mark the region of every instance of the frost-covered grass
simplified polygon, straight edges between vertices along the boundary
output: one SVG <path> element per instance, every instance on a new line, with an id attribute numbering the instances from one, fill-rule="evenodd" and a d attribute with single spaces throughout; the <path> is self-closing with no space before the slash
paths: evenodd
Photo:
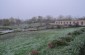
<path id="1" fill-rule="evenodd" d="M 0 37 L 1 38 L 0 41 L 0 55 L 30 55 L 30 52 L 33 50 L 37 50 L 41 53 L 38 55 L 72 55 L 73 53 L 73 55 L 79 52 L 77 51 L 79 47 L 79 45 L 80 47 L 82 43 L 83 44 L 85 38 L 85 36 L 83 40 L 83 37 L 85 34 L 83 34 L 77 37 L 72 41 L 70 43 L 68 46 L 61 46 L 63 47 L 60 46 L 53 49 L 49 49 L 47 45 L 48 45 L 49 42 L 53 40 L 58 39 L 61 37 L 67 36 L 66 35 L 67 33 L 72 32 L 76 30 L 82 29 L 80 28 L 68 28 L 66 29 L 61 29 L 47 30 L 38 31 L 30 32 L 21 32 L 13 33 L 2 35 Z M 82 39 L 81 37 L 82 35 Z"/>

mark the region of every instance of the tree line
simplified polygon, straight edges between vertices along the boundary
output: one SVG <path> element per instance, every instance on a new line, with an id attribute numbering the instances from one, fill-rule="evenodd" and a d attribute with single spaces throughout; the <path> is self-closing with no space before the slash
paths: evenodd
<path id="1" fill-rule="evenodd" d="M 0 19 L 0 25 L 3 26 L 7 26 L 14 25 L 18 25 L 22 23 L 22 19 L 21 21 L 20 19 L 11 17 L 12 18 L 8 18 Z"/>
<path id="2" fill-rule="evenodd" d="M 27 24 L 38 23 L 42 23 L 40 24 L 45 23 L 46 24 L 53 23 L 57 20 L 73 20 L 74 19 L 85 20 L 85 17 L 74 18 L 71 16 L 64 16 L 60 15 L 60 16 L 53 18 L 55 17 L 50 16 L 42 17 L 44 16 L 39 16 L 33 17 L 30 19 L 24 21 L 18 18 L 13 18 L 13 17 L 6 19 L 8 18 L 0 19 L 0 26 L 6 26 L 15 25 L 24 24 L 22 23 Z"/>

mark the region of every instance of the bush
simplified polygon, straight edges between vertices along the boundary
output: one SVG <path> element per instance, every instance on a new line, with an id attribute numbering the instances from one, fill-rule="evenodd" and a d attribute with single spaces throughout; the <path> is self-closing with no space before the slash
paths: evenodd
<path id="1" fill-rule="evenodd" d="M 84 45 L 81 47 L 80 48 L 79 53 L 80 51 L 79 55 L 85 55 L 85 42 Z"/>
<path id="2" fill-rule="evenodd" d="M 39 55 L 39 51 L 35 50 L 32 50 L 31 53 L 31 55 Z"/>
<path id="3" fill-rule="evenodd" d="M 80 30 L 83 32 L 85 31 L 84 29 L 83 29 Z"/>
<path id="4" fill-rule="evenodd" d="M 15 29 L 14 32 L 21 32 L 23 30 L 17 29 Z"/>
<path id="5" fill-rule="evenodd" d="M 3 35 L 5 33 L 0 32 L 0 35 Z"/>
<path id="6" fill-rule="evenodd" d="M 69 32 L 67 35 L 71 35 L 72 33 Z"/>
<path id="7" fill-rule="evenodd" d="M 63 40 L 57 40 L 57 46 L 60 46 L 67 45 L 67 42 Z"/>
<path id="8" fill-rule="evenodd" d="M 72 26 L 76 27 L 80 27 L 81 26 L 77 23 L 74 23 L 76 24 Z"/>
<path id="9" fill-rule="evenodd" d="M 55 48 L 56 46 L 60 46 L 67 45 L 67 42 L 63 40 L 54 40 L 48 44 L 48 47 L 51 48 Z"/>
<path id="10" fill-rule="evenodd" d="M 59 39 L 65 40 L 63 41 L 69 42 L 73 40 L 73 38 L 71 37 L 62 37 Z"/>
<path id="11" fill-rule="evenodd" d="M 83 33 L 80 31 L 75 31 L 71 34 L 74 35 L 79 35 Z"/>
<path id="12" fill-rule="evenodd" d="M 81 34 L 83 33 L 81 30 L 77 31 Z"/>
<path id="13" fill-rule="evenodd" d="M 48 47 L 51 48 L 55 48 L 56 44 L 56 42 L 58 41 L 54 40 L 48 44 Z"/>
<path id="14" fill-rule="evenodd" d="M 84 29 L 80 29 L 80 30 L 72 32 L 71 34 L 70 32 L 66 35 L 78 35 L 82 34 L 85 30 Z"/>
<path id="15" fill-rule="evenodd" d="M 57 24 L 57 28 L 59 29 L 63 26 L 58 25 Z"/>
<path id="16" fill-rule="evenodd" d="M 3 26 L 1 27 L 0 28 L 0 29 L 5 30 L 12 30 L 14 28 Z"/>
<path id="17" fill-rule="evenodd" d="M 85 28 L 82 28 L 81 31 L 84 32 L 85 32 Z"/>

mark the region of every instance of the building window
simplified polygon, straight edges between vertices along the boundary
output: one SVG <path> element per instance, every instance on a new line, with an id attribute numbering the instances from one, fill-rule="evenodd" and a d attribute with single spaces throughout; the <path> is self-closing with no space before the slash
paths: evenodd
<path id="1" fill-rule="evenodd" d="M 83 25 L 83 21 L 82 20 L 81 25 Z"/>
<path id="2" fill-rule="evenodd" d="M 71 25 L 71 22 L 70 23 Z"/>
<path id="3" fill-rule="evenodd" d="M 62 22 L 61 23 L 62 25 Z"/>
<path id="4" fill-rule="evenodd" d="M 57 22 L 56 23 L 57 25 Z"/>
<path id="5" fill-rule="evenodd" d="M 68 25 L 68 22 L 67 23 Z"/>
<path id="6" fill-rule="evenodd" d="M 79 24 L 79 22 L 76 23 Z"/>
<path id="7" fill-rule="evenodd" d="M 64 23 L 65 25 L 65 22 Z"/>
<path id="8" fill-rule="evenodd" d="M 75 24 L 75 22 L 72 23 Z"/>
<path id="9" fill-rule="evenodd" d="M 59 23 L 60 25 L 60 22 Z"/>

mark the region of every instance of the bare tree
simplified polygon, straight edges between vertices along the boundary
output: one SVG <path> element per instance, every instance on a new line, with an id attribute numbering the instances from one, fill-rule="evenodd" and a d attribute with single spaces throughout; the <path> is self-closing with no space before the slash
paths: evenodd
<path id="1" fill-rule="evenodd" d="M 73 19 L 69 14 L 68 16 L 64 16 L 61 15 L 56 19 L 61 21 L 62 20 L 72 20 Z"/>
<path id="2" fill-rule="evenodd" d="M 3 19 L 2 22 L 3 24 L 1 25 L 5 26 L 9 26 L 10 24 L 10 23 L 9 19 Z"/>

